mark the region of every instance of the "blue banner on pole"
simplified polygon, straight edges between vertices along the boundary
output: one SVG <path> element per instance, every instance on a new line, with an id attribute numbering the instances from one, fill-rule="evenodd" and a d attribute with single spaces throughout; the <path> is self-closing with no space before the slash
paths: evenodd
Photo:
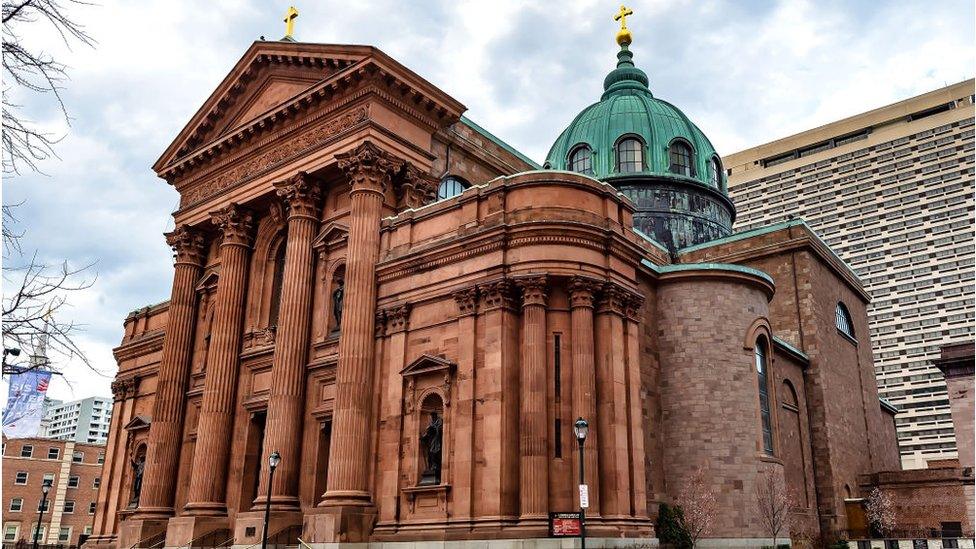
<path id="1" fill-rule="evenodd" d="M 7 406 L 3 413 L 2 420 L 2 431 L 9 438 L 24 438 L 37 436 L 44 411 L 43 406 L 45 397 L 52 374 L 48 371 L 32 370 L 11 376 L 9 386 Z"/>

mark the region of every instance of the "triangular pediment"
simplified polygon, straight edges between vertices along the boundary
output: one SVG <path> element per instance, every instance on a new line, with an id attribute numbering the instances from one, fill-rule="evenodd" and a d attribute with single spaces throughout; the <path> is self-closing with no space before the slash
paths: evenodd
<path id="1" fill-rule="evenodd" d="M 349 229 L 348 226 L 335 222 L 331 222 L 322 229 L 317 237 L 313 241 L 312 245 L 313 249 L 317 249 L 322 248 L 331 249 L 341 245 L 347 241 Z"/>
<path id="2" fill-rule="evenodd" d="M 198 292 L 215 288 L 219 277 L 219 272 L 215 269 L 210 269 L 203 274 L 195 289 Z"/>
<path id="3" fill-rule="evenodd" d="M 123 429 L 129 431 L 136 431 L 149 428 L 151 420 L 148 416 L 139 415 L 132 418 L 129 422 L 124 425 Z"/>
<path id="4" fill-rule="evenodd" d="M 400 372 L 403 377 L 407 377 L 416 376 L 433 372 L 448 370 L 453 370 L 457 365 L 443 357 L 426 354 L 423 354 L 408 365 Z"/>
<path id="5" fill-rule="evenodd" d="M 257 41 L 251 46 L 195 114 L 155 164 L 154 169 L 158 170 L 198 148 L 286 102 L 321 81 L 368 56 L 372 48 L 365 46 L 353 46 L 274 41 Z"/>

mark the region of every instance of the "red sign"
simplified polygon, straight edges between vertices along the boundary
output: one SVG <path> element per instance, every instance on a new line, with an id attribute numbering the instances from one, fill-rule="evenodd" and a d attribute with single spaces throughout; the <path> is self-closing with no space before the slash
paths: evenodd
<path id="1" fill-rule="evenodd" d="M 558 513 L 554 512 L 550 514 L 550 537 L 578 537 L 581 533 L 579 513 Z"/>

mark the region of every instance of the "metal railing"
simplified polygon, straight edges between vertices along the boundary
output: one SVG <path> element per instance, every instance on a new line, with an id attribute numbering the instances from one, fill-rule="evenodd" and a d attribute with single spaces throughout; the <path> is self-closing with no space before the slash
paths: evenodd
<path id="1" fill-rule="evenodd" d="M 192 540 L 182 547 L 182 549 L 194 549 L 198 548 L 211 549 L 226 547 L 233 545 L 233 534 L 230 529 L 223 528 L 208 532 Z"/>
<path id="2" fill-rule="evenodd" d="M 269 536 L 267 545 L 268 549 L 285 549 L 290 546 L 294 547 L 300 545 L 307 547 L 309 546 L 299 539 L 302 532 L 303 527 L 300 523 L 285 528 Z M 262 546 L 262 542 L 260 541 L 246 548 L 247 549 L 254 549 Z"/>
<path id="3" fill-rule="evenodd" d="M 138 541 L 128 549 L 157 549 L 165 546 L 166 532 L 164 529 L 163 531 L 144 538 Z"/>

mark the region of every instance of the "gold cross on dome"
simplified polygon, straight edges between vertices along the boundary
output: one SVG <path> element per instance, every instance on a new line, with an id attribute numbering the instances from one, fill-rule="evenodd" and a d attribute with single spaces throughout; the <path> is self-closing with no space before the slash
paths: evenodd
<path id="1" fill-rule="evenodd" d="M 286 29 L 285 38 L 292 38 L 294 29 L 294 23 L 299 14 L 298 10 L 294 6 L 290 6 L 287 11 L 283 20 L 286 25 Z"/>
<path id="2" fill-rule="evenodd" d="M 621 26 L 621 30 L 627 30 L 626 21 L 626 17 L 631 15 L 635 12 L 623 5 L 622 4 L 618 13 L 614 15 L 614 21 L 620 21 Z"/>

